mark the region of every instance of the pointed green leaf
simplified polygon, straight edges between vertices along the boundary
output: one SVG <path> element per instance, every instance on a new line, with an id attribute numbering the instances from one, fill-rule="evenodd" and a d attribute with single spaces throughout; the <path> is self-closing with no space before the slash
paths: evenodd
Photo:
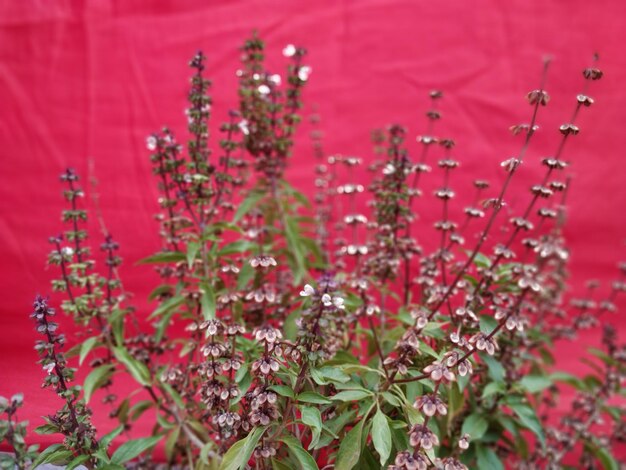
<path id="1" fill-rule="evenodd" d="M 198 252 L 199 252 L 200 248 L 200 244 L 196 242 L 189 242 L 187 245 L 187 252 L 186 257 L 188 268 L 189 269 L 191 269 L 193 265 Z"/>
<path id="2" fill-rule="evenodd" d="M 84 360 L 91 350 L 95 347 L 97 343 L 99 338 L 96 336 L 86 339 L 81 345 L 80 350 L 79 361 L 79 365 L 83 365 L 82 364 Z"/>
<path id="3" fill-rule="evenodd" d="M 334 469 L 337 470 L 351 470 L 358 462 L 361 454 L 362 434 L 365 420 L 363 418 L 359 423 L 352 428 L 345 436 L 341 443 L 336 459 Z"/>
<path id="4" fill-rule="evenodd" d="M 166 300 L 159 305 L 155 310 L 147 319 L 152 319 L 162 315 L 176 308 L 185 302 L 185 298 L 181 295 L 177 295 Z"/>
<path id="5" fill-rule="evenodd" d="M 110 432 L 102 437 L 100 441 L 101 448 L 102 447 L 106 449 L 116 436 L 117 437 L 124 429 L 124 425 L 120 425 Z"/>
<path id="6" fill-rule="evenodd" d="M 201 306 L 203 317 L 206 320 L 214 319 L 216 312 L 216 303 L 215 294 L 211 285 L 209 282 L 200 282 L 200 288 L 202 293 L 201 302 Z"/>
<path id="7" fill-rule="evenodd" d="M 521 424 L 528 429 L 529 429 L 536 435 L 543 446 L 545 446 L 545 437 L 541 423 L 535 413 L 533 409 L 526 405 L 518 403 L 508 403 L 508 405 L 520 419 Z"/>
<path id="8" fill-rule="evenodd" d="M 266 428 L 255 428 L 248 436 L 238 441 L 230 447 L 228 451 L 224 455 L 220 466 L 220 470 L 240 470 L 245 469 L 247 464 L 265 429 Z"/>
<path id="9" fill-rule="evenodd" d="M 65 468 L 64 470 L 73 470 L 80 465 L 86 462 L 90 459 L 90 455 L 80 455 L 72 460 Z"/>
<path id="10" fill-rule="evenodd" d="M 138 264 L 152 264 L 169 263 L 173 263 L 185 260 L 186 257 L 184 253 L 180 252 L 161 252 L 138 261 Z"/>
<path id="11" fill-rule="evenodd" d="M 466 418 L 463 423 L 461 434 L 467 433 L 471 436 L 472 440 L 478 440 L 484 435 L 488 428 L 488 423 L 486 419 L 481 415 L 476 413 L 472 413 Z"/>
<path id="12" fill-rule="evenodd" d="M 299 441 L 290 435 L 285 435 L 280 440 L 285 443 L 301 465 L 299 468 L 303 470 L 318 470 L 318 466 L 313 458 L 301 445 Z"/>
<path id="13" fill-rule="evenodd" d="M 84 396 L 85 402 L 88 403 L 90 399 L 94 392 L 106 382 L 111 376 L 114 370 L 112 364 L 106 364 L 96 368 L 92 370 L 86 378 L 83 384 Z"/>
<path id="14" fill-rule="evenodd" d="M 140 384 L 144 386 L 150 385 L 150 373 L 146 365 L 133 358 L 127 350 L 121 347 L 115 347 L 113 350 L 115 356 L 121 363 L 125 365 L 128 371 L 135 380 Z"/>
<path id="15" fill-rule="evenodd" d="M 38 456 L 31 465 L 32 468 L 36 468 L 38 466 L 42 464 L 49 463 L 66 463 L 73 458 L 73 453 L 60 444 L 53 444 L 47 448 L 41 453 Z"/>
<path id="16" fill-rule="evenodd" d="M 264 197 L 265 193 L 258 191 L 252 191 L 239 205 L 237 210 L 233 218 L 233 222 L 235 223 L 242 219 L 252 208 L 256 206 L 259 201 Z"/>
<path id="17" fill-rule="evenodd" d="M 390 456 L 392 445 L 391 433 L 387 417 L 379 408 L 377 412 L 374 416 L 372 423 L 371 435 L 374 446 L 380 457 L 380 463 L 383 467 Z"/>
<path id="18" fill-rule="evenodd" d="M 303 392 L 298 395 L 297 400 L 300 402 L 310 403 L 317 404 L 331 404 L 332 402 L 328 399 L 317 392 L 313 392 L 307 391 L 308 392 Z"/>
<path id="19" fill-rule="evenodd" d="M 330 397 L 333 400 L 346 402 L 355 401 L 359 401 L 367 397 L 373 396 L 369 390 L 363 389 L 355 389 L 353 390 L 344 390 Z"/>
<path id="20" fill-rule="evenodd" d="M 534 376 L 530 375 L 522 378 L 519 384 L 531 394 L 537 393 L 551 386 L 553 382 L 550 378 L 542 376 Z"/>
<path id="21" fill-rule="evenodd" d="M 322 429 L 322 420 L 320 410 L 314 407 L 303 406 L 301 409 L 301 418 L 302 422 L 311 428 L 312 432 L 312 438 L 308 448 L 311 449 L 315 447 L 319 441 L 321 435 Z"/>
<path id="22" fill-rule="evenodd" d="M 481 469 L 498 470 L 504 470 L 504 467 L 501 461 L 497 455 L 492 449 L 482 445 L 476 446 L 477 468 Z"/>
<path id="23" fill-rule="evenodd" d="M 111 462 L 114 464 L 123 464 L 137 457 L 156 445 L 163 437 L 163 435 L 159 436 L 155 436 L 127 441 L 117 449 L 111 458 Z"/>

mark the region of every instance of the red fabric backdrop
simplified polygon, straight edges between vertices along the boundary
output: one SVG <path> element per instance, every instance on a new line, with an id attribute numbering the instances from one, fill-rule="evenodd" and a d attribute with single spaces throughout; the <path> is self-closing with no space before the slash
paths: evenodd
<path id="1" fill-rule="evenodd" d="M 142 313 L 151 309 L 145 300 L 154 276 L 150 268 L 134 264 L 161 247 L 152 215 L 157 211 L 157 192 L 145 146 L 145 135 L 167 124 L 184 136 L 184 110 L 189 57 L 200 47 L 208 54 L 208 73 L 214 80 L 214 123 L 221 122 L 235 102 L 239 44 L 255 27 L 267 41 L 270 67 L 279 71 L 284 62 L 279 52 L 287 42 L 308 46 L 313 73 L 304 100 L 319 107 L 326 151 L 372 157 L 369 130 L 393 122 L 403 123 L 413 136 L 424 130 L 428 91 L 436 87 L 444 91 L 442 134 L 458 140 L 457 155 L 464 168 L 453 176 L 453 187 L 463 193 L 475 177 L 488 178 L 496 185 L 504 179 L 498 163 L 516 152 L 520 145 L 507 130 L 510 125 L 528 121 L 529 108 L 522 97 L 537 85 L 544 53 L 554 56 L 547 87 L 553 100 L 539 118 L 541 129 L 515 184 L 520 190 L 507 200 L 514 210 L 529 200 L 525 189 L 541 175 L 539 159 L 555 151 L 558 125 L 567 120 L 582 82 L 581 70 L 598 50 L 606 77 L 590 91 L 598 103 L 580 117 L 581 133 L 566 150 L 574 178 L 566 237 L 572 249 L 572 286 L 581 287 L 586 279 L 597 278 L 607 287 L 616 274 L 616 261 L 624 257 L 626 187 L 623 159 L 626 135 L 621 127 L 626 120 L 626 54 L 626 3 L 620 0 L 590 2 L 586 0 L 539 1 L 519 0 L 440 1 L 338 0 L 255 2 L 67 0 L 5 0 L 0 3 L 0 327 L 0 395 L 25 392 L 27 406 L 21 416 L 36 424 L 59 404 L 53 394 L 39 388 L 42 373 L 32 346 L 36 335 L 28 316 L 34 293 L 49 293 L 49 280 L 57 274 L 46 268 L 47 237 L 63 229 L 58 215 L 63 207 L 57 176 L 69 165 L 86 177 L 90 157 L 99 185 L 101 212 L 111 232 L 119 239 L 125 263 L 120 272 Z M 313 193 L 310 143 L 303 128 L 290 173 L 294 185 Z M 583 370 L 578 359 L 585 345 L 596 341 L 596 333 L 558 349 L 559 364 L 569 370 Z M 441 209 L 428 194 L 417 206 L 425 223 L 434 221 Z M 626 334 L 626 316 L 606 318 Z M 97 424 L 106 429 L 102 421 L 107 412 L 97 409 Z M 90 223 L 93 235 L 99 230 L 93 217 Z"/>

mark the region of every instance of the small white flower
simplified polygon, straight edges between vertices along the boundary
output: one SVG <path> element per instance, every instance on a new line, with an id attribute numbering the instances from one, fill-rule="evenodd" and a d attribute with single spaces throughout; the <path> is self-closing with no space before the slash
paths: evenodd
<path id="1" fill-rule="evenodd" d="M 245 135 L 249 135 L 250 131 L 249 132 L 248 121 L 244 119 L 245 120 L 240 121 L 238 125 L 239 128 L 241 132 Z"/>
<path id="2" fill-rule="evenodd" d="M 370 316 L 381 313 L 380 312 L 380 308 L 378 306 L 371 304 L 366 307 L 365 312 L 367 316 Z"/>
<path id="3" fill-rule="evenodd" d="M 146 139 L 146 145 L 148 150 L 153 151 L 157 148 L 157 141 L 156 137 L 152 136 L 148 136 Z"/>
<path id="4" fill-rule="evenodd" d="M 515 170 L 521 163 L 521 160 L 518 159 L 514 157 L 511 158 L 502 162 L 501 165 L 506 171 L 511 172 Z"/>
<path id="5" fill-rule="evenodd" d="M 300 296 L 305 297 L 307 297 L 312 295 L 315 293 L 315 289 L 311 286 L 312 285 L 306 284 L 303 289 L 300 293 Z"/>
<path id="6" fill-rule="evenodd" d="M 266 96 L 269 95 L 270 91 L 271 91 L 268 85 L 264 84 L 263 84 L 259 86 L 257 90 L 262 96 Z"/>
<path id="7" fill-rule="evenodd" d="M 395 166 L 391 164 L 387 164 L 383 170 L 383 174 L 386 175 L 390 175 L 395 173 L 396 171 L 396 170 Z"/>
<path id="8" fill-rule="evenodd" d="M 295 55 L 296 51 L 296 47 L 292 44 L 289 44 L 283 48 L 283 50 L 282 52 L 283 56 L 287 57 L 291 57 Z"/>
<path id="9" fill-rule="evenodd" d="M 70 247 L 63 247 L 61 250 L 62 254 L 66 256 L 71 256 L 74 254 L 74 250 Z"/>
<path id="10" fill-rule="evenodd" d="M 344 299 L 340 297 L 334 297 L 333 299 L 333 303 L 336 308 L 339 309 L 343 309 L 345 308 L 344 303 Z"/>
<path id="11" fill-rule="evenodd" d="M 450 339 L 452 343 L 457 344 L 460 340 L 460 336 L 457 330 L 456 332 L 452 332 L 450 335 Z"/>
<path id="12" fill-rule="evenodd" d="M 261 76 L 260 74 L 256 73 L 254 73 L 252 77 L 254 81 L 255 80 L 260 80 Z"/>
<path id="13" fill-rule="evenodd" d="M 469 443 L 470 437 L 468 433 L 464 434 L 458 442 L 459 449 L 466 450 L 469 448 Z"/>
<path id="14" fill-rule="evenodd" d="M 268 81 L 275 85 L 276 86 L 280 86 L 281 82 L 281 76 L 278 74 L 273 74 L 268 77 Z"/>
<path id="15" fill-rule="evenodd" d="M 43 371 L 44 369 L 46 371 L 48 375 L 51 375 L 56 365 L 56 363 L 55 362 L 51 362 L 43 367 Z"/>
<path id="16" fill-rule="evenodd" d="M 311 67 L 306 65 L 301 67 L 300 67 L 298 71 L 298 78 L 303 82 L 307 81 L 312 71 Z"/>
<path id="17" fill-rule="evenodd" d="M 328 294 L 323 294 L 322 298 L 321 299 L 324 306 L 328 307 L 332 305 L 332 300 L 330 295 Z"/>

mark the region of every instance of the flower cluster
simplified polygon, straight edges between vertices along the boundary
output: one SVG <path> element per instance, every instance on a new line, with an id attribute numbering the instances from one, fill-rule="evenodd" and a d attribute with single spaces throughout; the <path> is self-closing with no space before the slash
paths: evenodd
<path id="1" fill-rule="evenodd" d="M 74 380 L 75 369 L 68 367 L 65 357 L 59 350 L 65 343 L 65 335 L 57 333 L 58 325 L 53 319 L 56 310 L 48 306 L 48 300 L 38 295 L 33 303 L 34 311 L 31 315 L 35 322 L 37 332 L 44 336 L 43 340 L 37 341 L 35 348 L 41 358 L 39 362 L 46 373 L 42 387 L 52 388 L 59 397 L 65 401 L 64 405 L 56 414 L 47 416 L 46 421 L 51 428 L 65 436 L 64 445 L 84 455 L 90 455 L 97 447 L 95 436 L 97 432 L 91 422 L 91 411 L 80 398 L 80 385 L 70 385 Z"/>

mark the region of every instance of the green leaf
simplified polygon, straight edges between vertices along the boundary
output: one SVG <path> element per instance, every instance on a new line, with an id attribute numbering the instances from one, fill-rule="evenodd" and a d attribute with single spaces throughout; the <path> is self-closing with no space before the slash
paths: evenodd
<path id="1" fill-rule="evenodd" d="M 353 390 L 345 390 L 338 393 L 329 398 L 332 400 L 347 402 L 354 401 L 358 401 L 370 396 L 372 396 L 372 392 L 365 389 L 357 389 Z"/>
<path id="2" fill-rule="evenodd" d="M 319 404 L 329 404 L 333 403 L 330 400 L 318 393 L 314 392 L 307 391 L 299 394 L 297 398 L 298 401 L 301 402 Z"/>
<path id="3" fill-rule="evenodd" d="M 230 447 L 228 451 L 224 455 L 220 466 L 220 470 L 240 470 L 245 468 L 255 448 L 265 429 L 266 428 L 255 428 L 248 436 L 238 441 Z"/>
<path id="4" fill-rule="evenodd" d="M 477 413 L 473 413 L 466 418 L 463 423 L 461 434 L 467 433 L 471 436 L 472 440 L 478 440 L 484 435 L 488 428 L 488 423 L 486 419 L 481 415 Z"/>
<path id="5" fill-rule="evenodd" d="M 481 354 L 480 356 L 483 361 L 487 364 L 489 376 L 496 382 L 504 382 L 505 372 L 504 368 L 501 363 L 494 358 L 486 354 Z"/>
<path id="6" fill-rule="evenodd" d="M 167 327 L 171 325 L 173 316 L 176 312 L 172 310 L 162 316 L 161 316 L 160 320 L 156 323 L 156 330 L 154 336 L 156 343 L 160 343 L 164 336 L 166 331 Z"/>
<path id="7" fill-rule="evenodd" d="M 585 445 L 585 447 L 590 453 L 596 457 L 601 464 L 605 470 L 619 470 L 620 466 L 613 456 L 610 451 L 603 447 L 595 445 Z"/>
<path id="8" fill-rule="evenodd" d="M 90 455 L 80 455 L 72 460 L 65 468 L 64 470 L 73 470 L 80 465 L 86 462 L 90 459 Z"/>
<path id="9" fill-rule="evenodd" d="M 395 407 L 402 407 L 403 405 L 403 401 L 397 396 L 389 392 L 382 392 L 382 396 L 383 396 L 386 402 L 394 406 Z"/>
<path id="10" fill-rule="evenodd" d="M 375 369 L 359 364 L 345 364 L 337 366 L 344 372 L 350 374 L 354 373 L 359 374 L 375 373 L 384 378 L 384 374 L 382 371 Z"/>
<path id="11" fill-rule="evenodd" d="M 313 448 L 318 449 L 323 448 L 329 445 L 333 440 L 338 439 L 337 435 L 347 424 L 353 420 L 357 413 L 355 409 L 341 413 L 333 419 L 329 420 L 324 423 L 324 433 L 321 438 L 319 443 Z"/>
<path id="12" fill-rule="evenodd" d="M 125 348 L 117 347 L 112 349 L 115 356 L 121 363 L 125 365 L 128 371 L 135 380 L 140 384 L 144 386 L 148 386 L 151 384 L 150 377 L 150 373 L 147 367 L 142 363 L 133 358 Z"/>
<path id="13" fill-rule="evenodd" d="M 503 394 L 505 391 L 505 385 L 501 382 L 491 382 L 486 385 L 484 389 L 483 388 L 482 398 L 486 398 L 490 396 L 498 393 Z"/>
<path id="14" fill-rule="evenodd" d="M 54 434 L 58 432 L 59 432 L 59 427 L 52 424 L 44 424 L 34 429 L 34 432 L 41 435 L 45 435 Z"/>
<path id="15" fill-rule="evenodd" d="M 504 466 L 495 452 L 491 448 L 481 445 L 476 447 L 477 468 L 481 469 L 498 470 L 504 470 Z"/>
<path id="16" fill-rule="evenodd" d="M 166 440 L 164 448 L 166 457 L 169 462 L 173 458 L 176 444 L 177 444 L 180 435 L 181 429 L 180 427 L 176 427 L 175 429 L 170 432 Z"/>
<path id="17" fill-rule="evenodd" d="M 187 245 L 187 252 L 186 257 L 188 268 L 189 269 L 191 269 L 193 265 L 198 252 L 199 252 L 200 248 L 200 243 L 194 242 L 189 242 Z"/>
<path id="18" fill-rule="evenodd" d="M 435 358 L 435 359 L 439 359 L 439 354 L 430 346 L 425 342 L 424 343 L 423 341 L 419 343 L 419 347 L 420 351 L 421 351 Z"/>
<path id="19" fill-rule="evenodd" d="M 313 458 L 301 445 L 299 441 L 290 435 L 285 435 L 280 440 L 285 443 L 301 465 L 299 468 L 303 470 L 318 470 L 318 466 Z"/>
<path id="20" fill-rule="evenodd" d="M 462 409 L 465 402 L 465 397 L 463 391 L 459 388 L 458 384 L 451 384 L 449 389 L 448 398 L 448 424 L 450 424 L 455 415 L 459 413 Z"/>
<path id="21" fill-rule="evenodd" d="M 290 466 L 274 458 L 271 459 L 272 466 L 272 470 L 294 470 Z"/>
<path id="22" fill-rule="evenodd" d="M 120 317 L 114 320 L 108 318 L 111 326 L 111 330 L 114 336 L 115 344 L 124 344 L 124 322 L 123 317 Z"/>
<path id="23" fill-rule="evenodd" d="M 480 330 L 483 334 L 489 334 L 493 332 L 498 325 L 498 321 L 494 317 L 487 315 L 481 315 L 479 320 L 479 324 Z"/>
<path id="24" fill-rule="evenodd" d="M 257 247 L 257 244 L 246 240 L 240 240 L 227 244 L 218 251 L 217 255 L 222 256 L 250 251 Z"/>
<path id="25" fill-rule="evenodd" d="M 335 462 L 334 470 L 351 470 L 358 462 L 361 454 L 362 436 L 363 428 L 365 420 L 363 418 L 359 423 L 352 428 L 345 436 L 341 443 Z"/>
<path id="26" fill-rule="evenodd" d="M 310 203 L 307 197 L 302 193 L 297 190 L 291 185 L 285 181 L 281 181 L 281 185 L 285 188 L 286 193 L 292 195 L 299 203 L 308 208 L 310 208 Z"/>
<path id="27" fill-rule="evenodd" d="M 114 439 L 124 430 L 124 425 L 120 425 L 107 434 L 102 437 L 100 441 L 100 444 L 105 450 L 113 440 Z"/>
<path id="28" fill-rule="evenodd" d="M 143 400 L 133 405 L 129 412 L 130 420 L 135 421 L 146 411 L 151 408 L 155 406 L 154 402 L 151 400 Z"/>
<path id="29" fill-rule="evenodd" d="M 532 394 L 537 393 L 550 387 L 553 383 L 551 379 L 547 377 L 543 376 L 533 376 L 529 375 L 522 378 L 520 384 L 525 390 Z"/>
<path id="30" fill-rule="evenodd" d="M 295 262 L 294 277 L 294 284 L 297 285 L 301 282 L 305 274 L 305 254 L 302 249 L 302 245 L 300 241 L 301 236 L 299 232 L 297 223 L 293 217 L 285 217 L 285 222 L 284 226 L 285 232 L 285 236 L 287 240 L 289 251 L 293 257 Z"/>
<path id="31" fill-rule="evenodd" d="M 507 403 L 510 408 L 515 412 L 520 419 L 521 424 L 528 429 L 530 429 L 538 438 L 543 446 L 545 447 L 545 438 L 542 426 L 533 409 L 526 405 L 519 403 Z"/>
<path id="32" fill-rule="evenodd" d="M 552 381 L 559 382 L 563 382 L 568 384 L 572 386 L 578 390 L 582 390 L 585 388 L 585 384 L 577 377 L 575 375 L 564 372 L 557 371 L 553 373 L 549 376 Z"/>
<path id="33" fill-rule="evenodd" d="M 166 252 L 158 253 L 143 259 L 136 264 L 152 264 L 169 263 L 173 263 L 185 260 L 186 258 L 185 254 L 181 252 Z"/>
<path id="34" fill-rule="evenodd" d="M 174 402 L 179 409 L 183 410 L 185 409 L 185 405 L 181 396 L 169 383 L 165 382 L 161 382 L 159 385 L 163 388 L 168 395 Z"/>
<path id="35" fill-rule="evenodd" d="M 302 406 L 301 409 L 301 419 L 303 423 L 311 428 L 312 432 L 312 438 L 308 448 L 311 449 L 315 447 L 319 441 L 323 427 L 321 415 L 320 410 L 314 407 Z"/>
<path id="36" fill-rule="evenodd" d="M 127 441 L 117 449 L 111 458 L 111 462 L 114 464 L 122 464 L 127 462 L 140 455 L 157 444 L 163 437 L 163 435 L 159 436 L 155 436 Z"/>
<path id="37" fill-rule="evenodd" d="M 91 350 L 95 347 L 97 343 L 99 338 L 96 336 L 86 339 L 81 345 L 80 350 L 79 361 L 79 365 L 83 365 L 82 364 L 84 360 Z"/>
<path id="38" fill-rule="evenodd" d="M 391 453 L 392 442 L 391 433 L 387 417 L 379 408 L 374 416 L 372 423 L 371 435 L 374 446 L 380 457 L 380 463 L 383 468 Z"/>
<path id="39" fill-rule="evenodd" d="M 319 385 L 327 385 L 334 382 L 341 383 L 345 383 L 350 381 L 350 376 L 349 376 L 338 369 L 331 367 L 327 366 L 320 369 L 311 368 L 310 370 L 311 376 L 315 382 Z"/>
<path id="40" fill-rule="evenodd" d="M 489 268 L 491 265 L 491 260 L 485 255 L 481 253 L 477 253 L 473 261 L 476 266 L 483 268 Z M 471 255 L 471 252 L 467 251 L 468 255 Z"/>
<path id="41" fill-rule="evenodd" d="M 256 191 L 252 191 L 241 203 L 238 208 L 233 218 L 233 222 L 235 223 L 241 220 L 252 208 L 256 206 L 259 201 L 265 196 L 265 192 Z"/>
<path id="42" fill-rule="evenodd" d="M 270 390 L 274 391 L 280 395 L 286 397 L 294 399 L 295 397 L 294 393 L 291 387 L 284 385 L 273 385 L 267 388 L 271 389 Z"/>
<path id="43" fill-rule="evenodd" d="M 152 319 L 162 315 L 176 308 L 185 302 L 185 298 L 181 295 L 177 295 L 166 300 L 159 305 L 155 311 L 151 313 L 148 319 Z"/>
<path id="44" fill-rule="evenodd" d="M 88 403 L 90 401 L 91 397 L 95 391 L 105 383 L 111 376 L 114 370 L 113 366 L 110 364 L 106 364 L 96 368 L 92 370 L 86 378 L 83 385 L 84 395 L 85 402 Z"/>
<path id="45" fill-rule="evenodd" d="M 64 464 L 74 457 L 73 453 L 60 444 L 53 444 L 44 450 L 31 464 L 31 468 L 35 468 L 40 465 L 47 463 L 57 463 Z"/>
<path id="46" fill-rule="evenodd" d="M 201 302 L 201 307 L 204 320 L 210 320 L 215 318 L 216 310 L 216 303 L 215 294 L 211 285 L 209 282 L 200 282 L 200 288 L 202 293 Z"/>

